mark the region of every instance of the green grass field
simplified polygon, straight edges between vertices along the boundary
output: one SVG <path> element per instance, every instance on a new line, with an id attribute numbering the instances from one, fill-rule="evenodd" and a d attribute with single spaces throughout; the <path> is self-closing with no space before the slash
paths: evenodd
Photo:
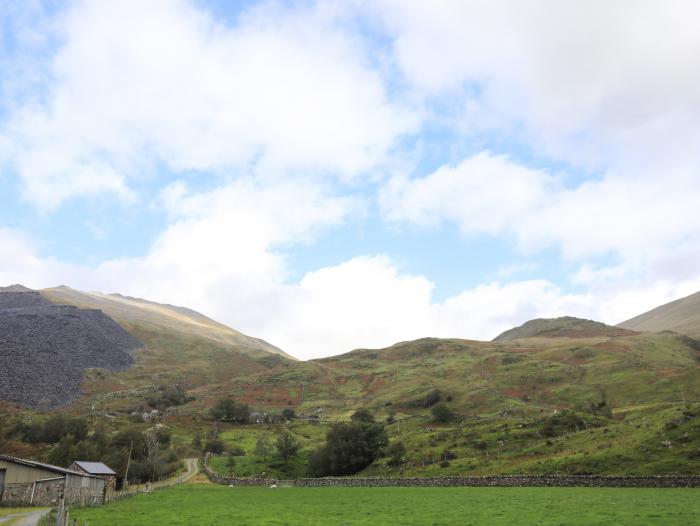
<path id="1" fill-rule="evenodd" d="M 199 484 L 181 486 L 137 497 L 100 508 L 74 510 L 71 514 L 81 525 L 86 518 L 91 526 L 122 525 L 294 525 L 529 525 L 684 525 L 700 524 L 700 489 L 520 488 L 277 488 L 236 488 Z"/>

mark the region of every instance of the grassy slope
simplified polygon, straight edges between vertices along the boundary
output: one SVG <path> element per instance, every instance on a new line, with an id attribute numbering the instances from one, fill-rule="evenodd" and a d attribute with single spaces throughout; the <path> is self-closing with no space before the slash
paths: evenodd
<path id="1" fill-rule="evenodd" d="M 617 524 L 638 526 L 648 524 L 685 525 L 696 524 L 700 508 L 700 490 L 663 489 L 531 488 L 286 488 L 274 490 L 267 488 L 231 488 L 209 485 L 185 485 L 93 509 L 73 510 L 71 517 L 102 525 L 184 525 L 195 524 L 222 525 L 302 525 L 313 524 L 336 525 L 411 525 L 486 524 L 490 525 L 535 524 L 548 525 L 571 524 Z"/>
<path id="2" fill-rule="evenodd" d="M 696 338 L 700 338 L 700 291 L 684 298 L 666 304 L 619 324 L 619 326 L 627 329 L 645 331 L 659 331 L 670 330 Z"/>
<path id="3" fill-rule="evenodd" d="M 589 337 L 620 336 L 631 335 L 630 331 L 616 327 L 609 326 L 599 322 L 567 316 L 568 317 L 533 319 L 522 325 L 508 330 L 496 337 L 493 341 L 511 341 L 524 338 L 541 337 Z"/>
<path id="4" fill-rule="evenodd" d="M 245 335 L 190 309 L 157 303 L 141 299 L 123 296 L 118 294 L 106 294 L 95 292 L 84 292 L 62 286 L 43 290 L 40 292 L 49 300 L 55 303 L 75 305 L 80 307 L 100 309 L 128 330 L 137 327 L 142 327 L 173 332 L 215 341 L 228 346 L 254 351 L 265 351 L 290 357 L 278 348 L 262 340 Z"/>
<path id="5" fill-rule="evenodd" d="M 51 299 L 104 309 L 147 345 L 136 353 L 136 366 L 124 373 L 88 372 L 84 386 L 87 396 L 69 410 L 86 415 L 92 407 L 113 417 L 98 416 L 112 431 L 128 425 L 127 413 L 142 410 L 147 391 L 157 385 L 184 384 L 196 400 L 179 409 L 179 417 L 166 419 L 177 445 L 188 445 L 195 433 L 205 434 L 212 425 L 200 417 L 216 400 L 228 395 L 258 408 L 279 412 L 283 407 L 293 407 L 298 413 L 315 414 L 320 409 L 324 420 L 346 419 L 356 408 L 370 407 L 381 421 L 392 413 L 402 424 L 391 426 L 392 440 L 400 438 L 408 445 L 407 463 L 396 469 L 381 459 L 367 473 L 415 474 L 528 472 L 655 473 L 699 473 L 700 422 L 684 423 L 690 441 L 665 430 L 665 424 L 677 418 L 683 400 L 700 400 L 700 354 L 687 339 L 671 333 L 584 337 L 541 337 L 502 342 L 484 342 L 454 339 L 426 339 L 403 343 L 381 350 L 359 350 L 336 357 L 308 362 L 294 361 L 232 338 L 238 334 L 190 311 L 119 297 L 81 294 L 66 288 L 44 291 Z M 242 444 L 247 453 L 236 469 L 242 474 L 266 473 L 299 476 L 310 451 L 322 443 L 327 425 L 295 423 L 292 427 L 270 426 L 271 439 L 287 428 L 303 445 L 301 456 L 291 467 L 281 468 L 275 458 L 262 462 L 252 454 L 261 426 L 223 427 L 222 438 L 231 446 Z M 546 441 L 540 429 L 555 410 L 582 408 L 604 397 L 615 410 L 615 418 L 598 429 L 581 430 Z M 452 398 L 448 404 L 459 417 L 457 424 L 442 428 L 430 422 L 429 410 L 411 404 L 436 388 Z M 438 463 L 447 448 L 458 457 L 442 468 Z M 26 444 L 11 444 L 17 455 L 32 456 Z M 214 461 L 218 468 L 225 470 L 225 461 Z M 660 444 L 672 440 L 673 449 Z M 41 446 L 31 446 L 41 456 Z"/>
<path id="6" fill-rule="evenodd" d="M 643 334 L 623 337 L 579 338 L 532 338 L 505 343 L 431 339 L 399 344 L 383 350 L 362 350 L 318 361 L 332 374 L 334 384 L 328 387 L 332 393 L 310 391 L 306 403 L 311 404 L 317 396 L 320 402 L 329 403 L 337 412 L 367 405 L 385 414 L 392 410 L 401 415 L 416 414 L 406 405 L 436 388 L 452 396 L 454 409 L 464 415 L 487 414 L 509 409 L 523 410 L 530 413 L 568 408 L 605 398 L 616 407 L 681 400 L 683 388 L 686 398 L 700 399 L 700 352 L 694 349 L 681 337 L 671 334 Z"/>

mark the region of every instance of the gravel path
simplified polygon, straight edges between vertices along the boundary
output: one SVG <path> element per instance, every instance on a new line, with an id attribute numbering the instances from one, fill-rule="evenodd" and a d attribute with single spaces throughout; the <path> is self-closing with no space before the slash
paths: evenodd
<path id="1" fill-rule="evenodd" d="M 50 512 L 50 509 L 39 509 L 29 513 L 9 515 L 4 517 L 0 518 L 0 524 L 7 521 L 21 517 L 21 521 L 14 523 L 14 526 L 36 526 L 39 520 Z"/>

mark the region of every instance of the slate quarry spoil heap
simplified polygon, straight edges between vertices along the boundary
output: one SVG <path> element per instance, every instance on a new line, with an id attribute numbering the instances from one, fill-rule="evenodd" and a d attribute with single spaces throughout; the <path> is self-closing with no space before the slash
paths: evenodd
<path id="1" fill-rule="evenodd" d="M 35 408 L 52 408 L 65 405 L 80 397 L 83 371 L 88 368 L 100 368 L 116 371 L 125 370 L 133 364 L 132 350 L 141 347 L 141 343 L 100 310 L 81 309 L 73 306 L 55 305 L 46 300 L 39 292 L 7 288 L 0 290 L 0 399 Z"/>

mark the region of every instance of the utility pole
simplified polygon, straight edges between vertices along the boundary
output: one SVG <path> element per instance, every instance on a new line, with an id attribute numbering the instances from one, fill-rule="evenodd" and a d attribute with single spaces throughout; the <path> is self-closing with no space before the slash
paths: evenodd
<path id="1" fill-rule="evenodd" d="M 126 469 L 125 474 L 125 478 L 124 483 L 125 487 L 128 486 L 128 474 L 133 446 L 133 441 L 131 441 L 129 452 Z"/>
<path id="2" fill-rule="evenodd" d="M 153 470 L 153 479 L 155 482 L 156 472 L 157 463 L 158 451 L 158 441 L 156 440 L 155 448 L 155 452 Z"/>

